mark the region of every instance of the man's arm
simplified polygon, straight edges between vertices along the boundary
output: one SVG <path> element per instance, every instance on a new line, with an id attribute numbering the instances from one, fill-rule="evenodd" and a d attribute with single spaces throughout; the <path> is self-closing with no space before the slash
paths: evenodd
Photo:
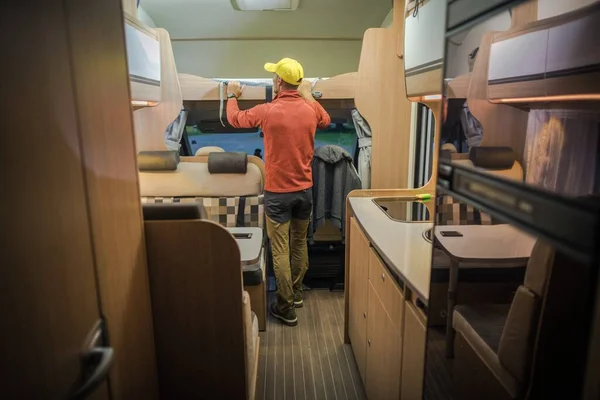
<path id="1" fill-rule="evenodd" d="M 317 117 L 317 125 L 319 129 L 324 129 L 328 128 L 331 123 L 331 119 L 329 115 L 319 102 L 315 101 L 311 104 L 315 110 Z"/>
<path id="2" fill-rule="evenodd" d="M 240 86 L 239 82 L 230 82 L 227 87 L 227 92 L 232 94 L 236 97 L 229 98 L 227 102 L 227 119 L 232 126 L 236 128 L 248 128 L 259 127 L 266 112 L 268 105 L 266 104 L 259 105 L 247 110 L 240 110 L 237 99 L 241 94 L 242 90 Z"/>
<path id="3" fill-rule="evenodd" d="M 326 129 L 331 123 L 331 119 L 329 115 L 321 105 L 313 98 L 311 89 L 312 90 L 310 82 L 305 81 L 301 83 L 298 89 L 299 94 L 312 106 L 315 111 L 317 118 L 317 125 L 319 129 Z"/>

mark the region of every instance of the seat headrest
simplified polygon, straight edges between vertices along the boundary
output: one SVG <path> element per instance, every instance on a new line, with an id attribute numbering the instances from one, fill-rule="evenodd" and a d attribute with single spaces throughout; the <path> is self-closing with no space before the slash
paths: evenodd
<path id="1" fill-rule="evenodd" d="M 195 156 L 209 155 L 211 153 L 220 152 L 224 152 L 224 149 L 216 146 L 206 146 L 200 148 L 195 152 Z"/>
<path id="2" fill-rule="evenodd" d="M 174 203 L 170 204 L 143 204 L 142 208 L 144 220 L 148 221 L 157 220 L 183 220 L 206 219 L 207 215 L 205 208 L 202 205 L 193 203 L 188 204 L 182 203 Z"/>
<path id="3" fill-rule="evenodd" d="M 171 171 L 176 170 L 180 160 L 179 153 L 176 151 L 141 151 L 137 157 L 139 171 Z"/>
<path id="4" fill-rule="evenodd" d="M 247 170 L 247 153 L 220 152 L 215 153 L 210 153 L 208 160 L 208 170 L 210 174 L 246 174 Z"/>
<path id="5" fill-rule="evenodd" d="M 502 170 L 511 169 L 517 157 L 515 152 L 509 147 L 475 147 L 471 148 L 469 157 L 474 166 L 486 169 L 495 170 Z"/>

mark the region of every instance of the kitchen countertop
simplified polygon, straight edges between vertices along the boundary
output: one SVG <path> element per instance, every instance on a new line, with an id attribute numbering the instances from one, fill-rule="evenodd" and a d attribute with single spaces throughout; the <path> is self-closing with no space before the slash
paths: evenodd
<path id="1" fill-rule="evenodd" d="M 363 198 L 350 198 L 349 202 L 355 217 L 369 239 L 371 244 L 382 258 L 390 270 L 397 275 L 410 288 L 415 292 L 421 301 L 428 304 L 432 255 L 432 244 L 424 239 L 423 233 L 433 227 L 433 222 L 403 222 L 392 220 L 374 203 L 372 196 Z"/>

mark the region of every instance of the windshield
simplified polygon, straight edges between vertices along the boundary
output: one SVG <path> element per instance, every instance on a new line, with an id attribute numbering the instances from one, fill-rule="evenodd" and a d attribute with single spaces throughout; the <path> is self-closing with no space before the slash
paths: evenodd
<path id="1" fill-rule="evenodd" d="M 208 146 L 215 146 L 220 147 L 229 152 L 244 152 L 250 155 L 258 155 L 262 157 L 264 154 L 264 147 L 263 138 L 260 130 L 248 133 L 204 133 L 196 126 L 186 126 L 186 131 L 192 155 L 200 148 Z M 343 148 L 347 151 L 354 157 L 357 144 L 357 138 L 354 126 L 350 124 L 341 124 L 331 124 L 327 129 L 321 130 L 317 130 L 315 138 L 315 147 L 327 145 L 337 145 Z"/>

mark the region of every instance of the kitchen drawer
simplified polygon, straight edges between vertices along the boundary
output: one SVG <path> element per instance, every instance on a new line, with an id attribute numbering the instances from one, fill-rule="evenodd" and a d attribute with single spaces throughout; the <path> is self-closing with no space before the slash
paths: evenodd
<path id="1" fill-rule="evenodd" d="M 372 284 L 374 289 L 384 306 L 387 313 L 397 329 L 402 333 L 403 329 L 404 297 L 399 286 L 389 272 L 376 252 L 371 247 L 369 258 L 369 279 Z"/>

